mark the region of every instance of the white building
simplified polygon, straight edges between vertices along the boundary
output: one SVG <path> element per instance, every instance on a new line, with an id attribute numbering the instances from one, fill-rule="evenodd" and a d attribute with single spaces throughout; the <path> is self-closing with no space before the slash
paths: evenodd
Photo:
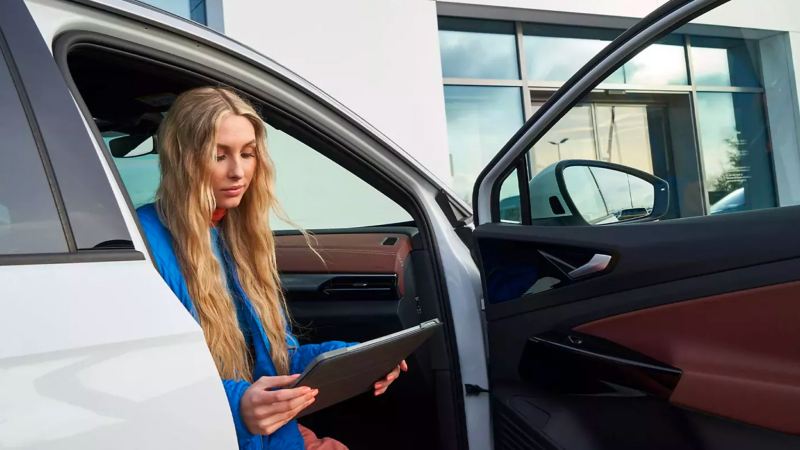
<path id="1" fill-rule="evenodd" d="M 623 30 L 664 2 L 656 0 L 337 0 L 149 0 L 152 4 L 204 23 L 260 51 L 302 75 L 375 125 L 468 200 L 476 174 L 522 123 L 579 67 Z M 561 158 L 603 159 L 636 167 L 668 180 L 674 188 L 672 217 L 705 214 L 729 207 L 740 210 L 800 203 L 799 115 L 795 67 L 800 58 L 800 4 L 794 0 L 734 0 L 696 19 L 647 49 L 606 79 L 586 100 L 573 108 L 535 147 L 528 161 L 533 173 Z"/>

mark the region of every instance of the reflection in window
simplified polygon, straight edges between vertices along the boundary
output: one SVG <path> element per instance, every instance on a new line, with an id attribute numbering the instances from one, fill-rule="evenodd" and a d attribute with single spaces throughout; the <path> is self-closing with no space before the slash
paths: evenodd
<path id="1" fill-rule="evenodd" d="M 613 223 L 634 218 L 646 216 L 652 212 L 655 199 L 655 194 L 653 185 L 637 177 L 615 170 L 598 167 L 576 166 L 570 166 L 563 170 L 564 181 L 568 193 L 579 213 L 586 222 L 593 224 Z"/>
<path id="2" fill-rule="evenodd" d="M 757 55 L 758 51 L 754 44 L 745 40 L 701 37 L 692 37 L 691 55 L 695 80 L 695 84 L 702 86 L 733 86 L 756 87 L 761 85 L 757 70 Z"/>
<path id="3" fill-rule="evenodd" d="M 621 31 L 584 28 L 579 29 L 545 25 L 526 24 L 525 29 L 524 44 L 528 79 L 536 81 L 554 82 L 562 82 L 568 79 L 613 40 Z M 671 36 L 660 42 L 649 46 L 622 67 L 607 77 L 603 83 L 652 85 L 687 85 L 688 81 L 682 36 Z"/>
<path id="4" fill-rule="evenodd" d="M 514 32 L 514 24 L 510 22 L 500 22 L 440 17 L 439 22 L 439 30 L 440 51 L 443 74 L 444 78 L 477 78 L 500 79 L 519 79 L 516 39 Z"/>
<path id="5" fill-rule="evenodd" d="M 568 159 L 596 160 L 620 164 L 638 169 L 648 173 L 653 173 L 653 164 L 648 121 L 648 106 L 644 104 L 598 103 L 578 104 L 567 112 L 534 146 L 531 155 L 531 167 L 534 175 L 553 163 Z M 534 111 L 541 107 L 542 103 L 538 101 L 532 105 Z M 540 99 L 537 92 L 533 99 Z"/>
<path id="6" fill-rule="evenodd" d="M 639 85 L 687 85 L 688 81 L 684 47 L 680 36 L 673 36 L 678 40 L 672 39 L 670 44 L 653 44 L 646 48 L 622 67 L 625 79 L 625 83 Z"/>
<path id="7" fill-rule="evenodd" d="M 571 199 L 577 210 L 576 212 L 588 223 L 595 224 L 602 223 L 611 217 L 600 190 L 592 173 L 589 167 L 582 166 L 566 167 L 563 173 L 565 187 Z"/>
<path id="8" fill-rule="evenodd" d="M 595 104 L 595 116 L 597 123 L 597 132 L 599 148 L 599 160 L 623 165 L 635 168 L 648 173 L 653 173 L 653 167 L 648 124 L 647 105 L 633 105 Z"/>
<path id="9" fill-rule="evenodd" d="M 537 174 L 547 167 L 556 162 L 567 159 L 584 159 L 593 160 L 597 159 L 595 144 L 595 134 L 592 117 L 592 105 L 577 105 L 567 112 L 534 146 L 531 156 L 532 175 Z M 534 111 L 541 107 L 542 103 L 533 104 Z"/>
<path id="10" fill-rule="evenodd" d="M 538 81 L 565 81 L 584 65 L 610 42 L 601 40 L 542 36 L 526 36 L 524 38 L 525 55 L 527 66 L 527 79 Z M 624 76 L 621 68 L 608 77 L 605 81 L 609 83 L 624 83 Z"/>
<path id="11" fill-rule="evenodd" d="M 206 13 L 206 4 L 205 0 L 142 0 L 143 2 L 176 15 L 189 19 L 202 24 L 207 24 Z"/>
<path id="12" fill-rule="evenodd" d="M 463 199 L 470 202 L 473 185 L 478 174 L 488 162 L 523 124 L 521 89 L 512 87 L 456 86 L 444 86 L 450 156 L 454 190 Z"/>
<path id="13" fill-rule="evenodd" d="M 698 127 L 701 144 L 705 190 L 708 197 L 709 213 L 714 214 L 771 207 L 776 205 L 770 159 L 768 153 L 768 143 L 763 111 L 763 102 L 761 94 L 700 92 L 698 96 Z"/>

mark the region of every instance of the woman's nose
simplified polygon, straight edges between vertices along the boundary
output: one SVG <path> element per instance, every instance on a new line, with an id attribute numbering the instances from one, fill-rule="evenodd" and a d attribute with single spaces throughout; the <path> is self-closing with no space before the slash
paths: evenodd
<path id="1" fill-rule="evenodd" d="M 239 158 L 231 158 L 231 163 L 229 167 L 228 175 L 230 178 L 239 179 L 243 177 L 244 175 L 243 161 Z"/>

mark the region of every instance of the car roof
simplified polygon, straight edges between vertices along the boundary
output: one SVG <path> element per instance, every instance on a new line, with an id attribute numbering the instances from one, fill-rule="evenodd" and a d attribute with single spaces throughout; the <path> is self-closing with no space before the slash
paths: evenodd
<path id="1" fill-rule="evenodd" d="M 73 2 L 89 6 L 136 20 L 183 36 L 245 60 L 249 63 L 268 71 L 288 83 L 311 94 L 335 110 L 339 111 L 344 117 L 387 145 L 392 152 L 410 163 L 417 172 L 437 187 L 446 191 L 464 215 L 471 216 L 473 209 L 446 184 L 411 155 L 363 118 L 306 79 L 265 55 L 248 46 L 210 28 L 147 4 L 134 0 L 70 0 Z"/>

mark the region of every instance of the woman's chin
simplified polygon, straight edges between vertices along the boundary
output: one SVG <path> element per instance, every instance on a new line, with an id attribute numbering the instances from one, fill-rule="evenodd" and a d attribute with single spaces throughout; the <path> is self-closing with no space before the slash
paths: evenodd
<path id="1" fill-rule="evenodd" d="M 216 205 L 218 208 L 229 209 L 238 207 L 241 201 L 241 197 L 227 197 L 229 198 L 217 199 Z"/>

